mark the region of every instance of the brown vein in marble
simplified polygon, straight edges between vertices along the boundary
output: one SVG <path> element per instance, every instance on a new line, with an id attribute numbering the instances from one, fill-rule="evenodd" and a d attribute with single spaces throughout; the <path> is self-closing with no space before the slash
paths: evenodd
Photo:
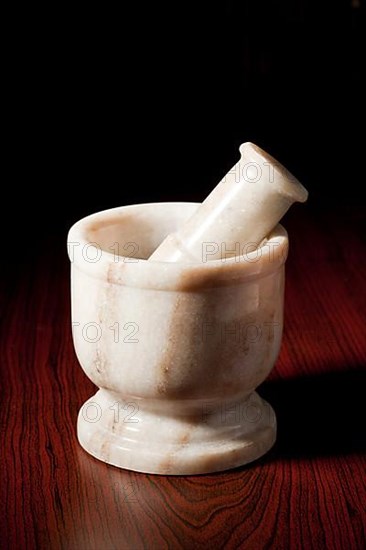
<path id="1" fill-rule="evenodd" d="M 163 473 L 169 474 L 173 470 L 175 466 L 174 462 L 176 457 L 179 453 L 189 442 L 190 438 L 191 430 L 188 430 L 181 434 L 181 435 L 177 440 L 176 448 L 165 457 L 163 461 L 160 463 L 159 468 Z"/>
<path id="2" fill-rule="evenodd" d="M 115 302 L 115 285 L 113 282 L 115 275 L 116 268 L 118 267 L 118 272 L 119 276 L 123 265 L 115 264 L 110 264 L 108 271 L 106 283 L 101 282 L 98 298 L 97 296 L 97 301 L 100 305 L 98 312 L 98 323 L 100 330 L 104 331 L 106 329 L 105 324 L 108 324 L 106 317 L 113 317 L 114 310 L 113 309 Z M 96 349 L 93 363 L 94 369 L 97 373 L 98 378 L 105 375 L 108 370 L 109 363 L 107 359 L 107 354 L 104 348 L 105 338 L 102 336 L 96 343 Z M 102 387 L 106 387 L 105 381 Z"/>
<path id="3" fill-rule="evenodd" d="M 159 364 L 158 379 L 157 390 L 160 395 L 166 394 L 168 389 L 170 370 L 173 357 L 176 351 L 178 332 L 176 329 L 176 321 L 181 318 L 182 314 L 180 310 L 182 300 L 181 296 L 178 296 L 175 302 L 171 316 L 168 335 L 167 338 L 167 346 L 165 351 Z"/>

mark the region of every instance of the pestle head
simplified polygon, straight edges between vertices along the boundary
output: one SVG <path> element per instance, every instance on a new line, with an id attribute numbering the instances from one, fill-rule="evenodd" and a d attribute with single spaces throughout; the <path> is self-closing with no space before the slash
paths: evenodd
<path id="1" fill-rule="evenodd" d="M 245 177 L 250 180 L 249 172 L 251 163 L 253 163 L 254 171 L 263 172 L 264 180 L 268 175 L 268 180 L 267 185 L 273 184 L 277 189 L 279 195 L 288 196 L 291 202 L 290 205 L 294 202 L 305 202 L 308 197 L 308 192 L 302 184 L 281 164 L 268 153 L 256 145 L 250 142 L 245 142 L 238 148 L 241 154 L 241 158 L 239 162 L 242 168 L 246 172 Z M 254 174 L 253 180 L 257 179 Z"/>
<path id="2" fill-rule="evenodd" d="M 271 156 L 253 143 L 248 142 L 240 145 L 241 158 L 218 184 L 193 215 L 176 233 L 169 235 L 159 246 L 150 257 L 150 261 L 198 262 L 240 255 L 244 250 L 256 248 L 270 233 L 294 202 L 306 202 L 309 193 L 298 180 L 282 165 Z"/>

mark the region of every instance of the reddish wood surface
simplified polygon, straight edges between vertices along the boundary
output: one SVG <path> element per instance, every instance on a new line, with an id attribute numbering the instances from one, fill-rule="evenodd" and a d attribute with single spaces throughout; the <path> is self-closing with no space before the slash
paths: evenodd
<path id="1" fill-rule="evenodd" d="M 362 218 L 354 213 L 326 216 L 298 208 L 287 220 L 291 246 L 287 269 L 285 330 L 281 355 L 271 377 L 259 390 L 272 404 L 277 414 L 279 429 L 277 445 L 266 457 L 251 465 L 220 474 L 188 477 L 168 477 L 139 474 L 114 468 L 92 458 L 78 446 L 75 429 L 77 411 L 95 389 L 78 365 L 71 341 L 68 268 L 64 242 L 51 240 L 30 267 L 14 268 L 11 261 L 5 272 L 1 301 L 1 422 L 1 525 L 0 548 L 39 549 L 240 548 L 257 549 L 268 548 L 361 549 L 366 547 L 365 393 L 366 389 L 366 302 L 365 297 L 366 249 Z"/>

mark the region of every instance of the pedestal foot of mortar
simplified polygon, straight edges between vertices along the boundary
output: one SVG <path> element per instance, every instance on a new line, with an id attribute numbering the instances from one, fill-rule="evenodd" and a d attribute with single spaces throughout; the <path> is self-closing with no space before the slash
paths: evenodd
<path id="1" fill-rule="evenodd" d="M 276 419 L 272 407 L 255 392 L 238 400 L 219 400 L 156 401 L 145 399 L 121 398 L 115 393 L 101 389 L 80 408 L 77 430 L 79 442 L 86 451 L 98 459 L 114 466 L 140 472 L 157 474 L 180 475 L 200 474 L 226 470 L 246 464 L 262 456 L 272 447 L 276 438 Z"/>

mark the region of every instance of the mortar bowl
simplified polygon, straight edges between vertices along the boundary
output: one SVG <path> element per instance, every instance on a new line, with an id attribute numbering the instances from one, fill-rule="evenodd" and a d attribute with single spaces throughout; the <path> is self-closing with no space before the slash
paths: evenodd
<path id="1" fill-rule="evenodd" d="M 236 467 L 255 460 L 270 449 L 276 439 L 276 419 L 272 408 L 254 391 L 273 368 L 280 349 L 283 323 L 284 269 L 288 246 L 287 232 L 279 224 L 258 250 L 249 244 L 236 257 L 209 261 L 209 250 L 225 243 L 204 243 L 201 263 L 152 262 L 146 260 L 167 235 L 177 230 L 193 213 L 199 205 L 195 203 L 151 203 L 125 206 L 97 213 L 78 221 L 69 231 L 68 250 L 71 263 L 72 323 L 74 345 L 81 367 L 99 390 L 80 409 L 77 424 L 78 439 L 82 447 L 96 458 L 119 467 L 147 473 L 182 475 L 208 473 Z"/>

